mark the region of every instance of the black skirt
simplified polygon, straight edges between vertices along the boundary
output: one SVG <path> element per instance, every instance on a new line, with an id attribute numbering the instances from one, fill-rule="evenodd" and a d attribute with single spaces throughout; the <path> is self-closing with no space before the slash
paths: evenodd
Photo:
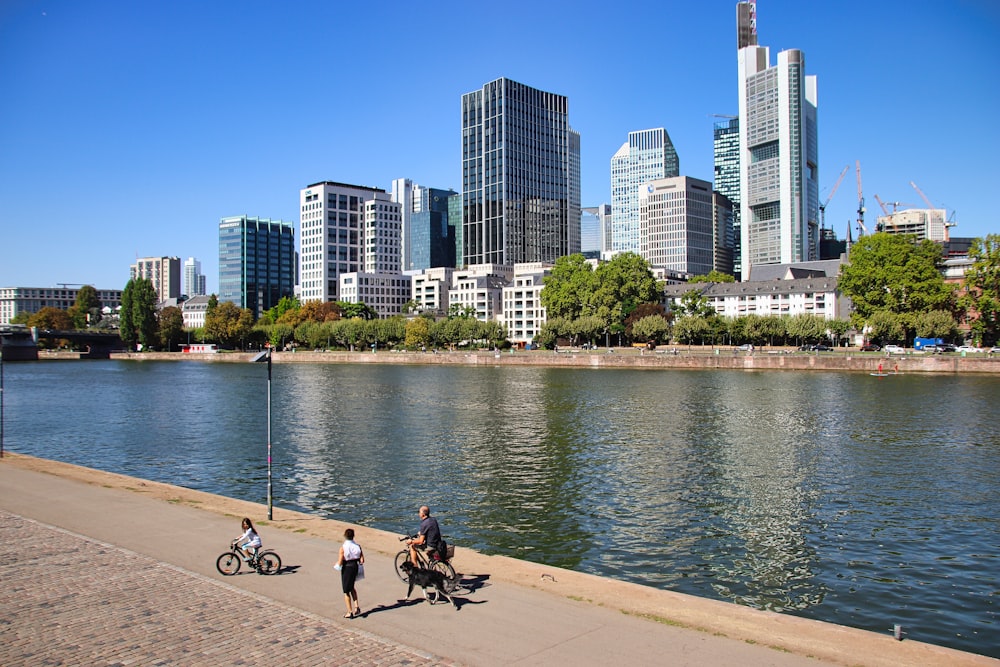
<path id="1" fill-rule="evenodd" d="M 344 594 L 349 594 L 354 591 L 356 579 L 359 568 L 359 560 L 349 560 L 344 562 L 341 570 L 342 588 Z"/>

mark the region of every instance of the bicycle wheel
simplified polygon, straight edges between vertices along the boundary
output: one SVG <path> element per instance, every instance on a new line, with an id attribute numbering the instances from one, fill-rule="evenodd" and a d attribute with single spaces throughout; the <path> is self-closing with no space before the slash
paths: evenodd
<path id="1" fill-rule="evenodd" d="M 408 577 L 406 573 L 402 568 L 402 564 L 409 561 L 410 557 L 410 553 L 408 549 L 404 549 L 396 555 L 394 563 L 394 568 L 397 575 L 401 581 L 408 584 Z"/>
<path id="2" fill-rule="evenodd" d="M 219 556 L 216 563 L 218 571 L 222 574 L 228 576 L 234 575 L 240 570 L 241 564 L 241 558 L 237 553 L 230 551 Z"/>
<path id="3" fill-rule="evenodd" d="M 432 569 L 442 574 L 445 579 L 445 591 L 450 594 L 456 588 L 458 578 L 454 569 L 448 562 L 442 561 L 435 561 L 432 566 Z"/>
<path id="4" fill-rule="evenodd" d="M 273 575 L 278 573 L 281 569 L 281 560 L 277 553 L 271 551 L 267 551 L 262 553 L 258 556 L 257 569 L 258 573 L 265 575 Z"/>

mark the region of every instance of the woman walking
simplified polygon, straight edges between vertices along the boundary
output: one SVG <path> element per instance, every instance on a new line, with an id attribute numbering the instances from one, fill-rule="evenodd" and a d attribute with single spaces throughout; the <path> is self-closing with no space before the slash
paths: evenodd
<path id="1" fill-rule="evenodd" d="M 340 570 L 342 585 L 347 611 L 344 618 L 351 619 L 361 614 L 356 587 L 356 580 L 363 577 L 363 571 L 364 557 L 362 549 L 354 540 L 355 533 L 353 529 L 348 528 L 344 533 L 345 541 L 339 551 L 339 556 L 336 569 Z"/>

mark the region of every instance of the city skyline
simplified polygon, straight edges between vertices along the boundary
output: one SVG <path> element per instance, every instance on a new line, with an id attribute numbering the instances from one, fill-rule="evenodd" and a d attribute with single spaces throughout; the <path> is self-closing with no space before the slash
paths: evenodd
<path id="1" fill-rule="evenodd" d="M 336 40 L 311 35 L 318 25 L 372 25 L 361 8 L 309 3 L 290 9 L 229 4 L 148 6 L 117 2 L 89 5 L 12 0 L 0 8 L 0 84 L 13 102 L 0 111 L 0 285 L 91 284 L 100 289 L 121 289 L 136 258 L 156 255 L 200 258 L 210 292 L 218 292 L 217 231 L 220 219 L 241 214 L 300 222 L 298 194 L 307 184 L 331 179 L 389 190 L 395 178 L 408 178 L 427 187 L 461 190 L 460 100 L 463 94 L 501 76 L 568 98 L 570 124 L 581 135 L 581 204 L 587 208 L 611 202 L 609 161 L 629 132 L 663 126 L 676 146 L 684 175 L 712 181 L 714 114 L 737 114 L 736 2 L 626 3 L 611 14 L 599 3 L 508 6 L 500 14 L 447 2 L 426 15 L 390 7 L 376 17 L 380 48 L 370 49 L 368 30 L 338 30 Z M 991 40 L 1000 24 L 1000 7 L 984 0 L 949 4 L 924 2 L 801 4 L 775 0 L 757 2 L 758 40 L 773 50 L 801 49 L 819 85 L 819 199 L 824 203 L 845 164 L 851 169 L 826 210 L 825 222 L 842 239 L 856 216 L 855 160 L 860 161 L 869 229 L 880 211 L 874 197 L 923 206 L 912 180 L 937 207 L 956 212 L 954 237 L 1000 233 L 985 195 L 1000 175 L 993 156 L 997 139 L 968 116 L 994 108 L 1000 94 L 990 83 L 1000 63 L 1000 52 Z M 467 26 L 477 25 L 476 43 L 492 40 L 496 48 L 472 58 L 461 57 Z M 638 25 L 660 23 L 656 39 L 643 39 Z M 401 66 L 433 76 L 392 76 Z M 517 33 L 515 45 L 500 37 Z"/>

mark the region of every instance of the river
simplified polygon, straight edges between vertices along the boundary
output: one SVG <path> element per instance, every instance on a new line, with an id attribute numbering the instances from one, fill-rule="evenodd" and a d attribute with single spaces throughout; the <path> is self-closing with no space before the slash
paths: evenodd
<path id="1" fill-rule="evenodd" d="M 402 534 L 415 528 L 417 506 L 430 503 L 453 544 L 653 586 L 885 633 L 898 623 L 912 638 L 1000 658 L 997 599 L 1000 594 L 1000 424 L 996 412 L 1000 378 L 910 374 L 877 378 L 866 373 L 705 371 L 319 364 L 274 364 L 271 387 L 274 504 Z M 113 360 L 4 363 L 6 449 L 262 503 L 266 501 L 267 372 L 265 365 Z"/>

